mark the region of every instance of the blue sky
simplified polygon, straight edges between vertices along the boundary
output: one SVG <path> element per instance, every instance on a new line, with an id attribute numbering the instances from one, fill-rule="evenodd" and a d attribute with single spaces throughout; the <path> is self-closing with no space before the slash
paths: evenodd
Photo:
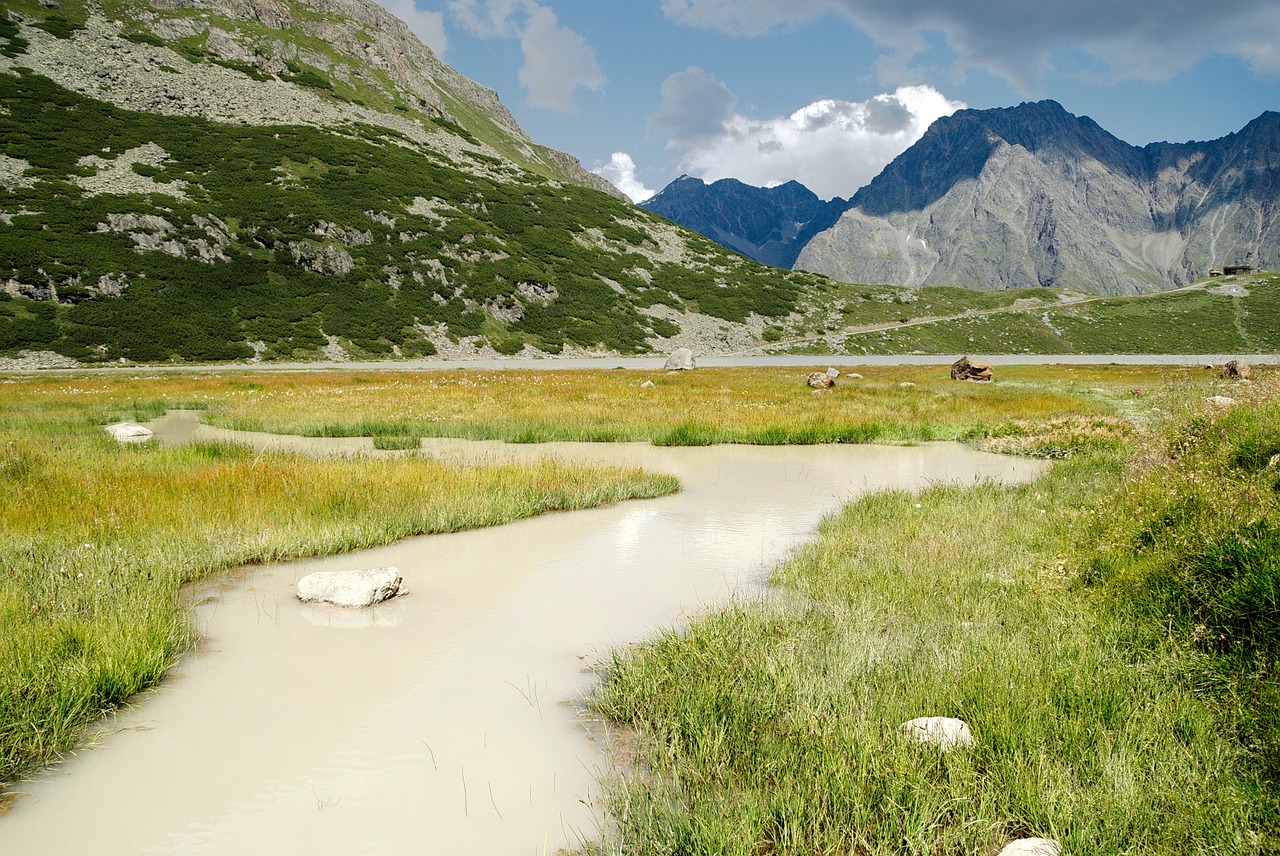
<path id="1" fill-rule="evenodd" d="M 1280 2 L 1265 0 L 1057 0 L 1056 4 L 1023 0 L 381 0 L 449 64 L 497 92 L 518 121 L 536 141 L 569 152 L 638 199 L 685 172 L 709 180 L 732 176 L 759 186 L 798 179 L 825 197 L 850 195 L 916 140 L 932 120 L 962 107 L 991 108 L 1050 97 L 1130 143 L 1216 139 L 1238 130 L 1265 110 L 1280 110 Z"/>

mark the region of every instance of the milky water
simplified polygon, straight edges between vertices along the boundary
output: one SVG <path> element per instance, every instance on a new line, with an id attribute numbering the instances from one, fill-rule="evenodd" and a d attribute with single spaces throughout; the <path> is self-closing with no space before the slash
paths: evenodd
<path id="1" fill-rule="evenodd" d="M 541 854 L 598 836 L 600 784 L 608 762 L 580 705 L 595 681 L 590 667 L 618 646 L 637 643 L 728 597 L 758 597 L 770 566 L 811 535 L 820 517 L 863 492 L 890 487 L 917 488 L 939 481 L 1024 480 L 1039 472 L 1039 464 L 975 452 L 961 445 L 659 448 L 640 444 L 553 444 L 530 446 L 428 440 L 428 453 L 468 459 L 557 458 L 642 467 L 678 475 L 685 489 L 676 496 L 543 517 L 485 530 L 408 539 L 391 546 L 333 557 L 249 568 L 201 590 L 193 617 L 203 641 L 159 687 L 101 725 L 94 744 L 27 785 L 0 824 L 0 853 L 10 856 L 73 854 Z M 297 602 L 293 585 L 306 572 L 387 566 L 399 567 L 411 594 L 366 611 L 352 612 Z M 171 440 L 228 437 L 250 443 L 328 453 L 368 447 L 369 441 L 275 438 L 197 427 L 192 415 L 174 414 L 154 426 Z"/>

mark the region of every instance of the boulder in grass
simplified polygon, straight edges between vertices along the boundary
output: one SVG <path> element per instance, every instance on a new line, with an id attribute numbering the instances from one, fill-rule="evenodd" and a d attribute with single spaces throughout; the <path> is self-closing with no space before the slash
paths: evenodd
<path id="1" fill-rule="evenodd" d="M 970 729 L 967 723 L 960 719 L 934 716 L 913 719 L 900 726 L 909 737 L 920 743 L 935 745 L 944 750 L 969 746 L 974 742 Z"/>
<path id="2" fill-rule="evenodd" d="M 106 426 L 105 430 L 116 440 L 123 443 L 136 443 L 148 441 L 154 434 L 151 430 L 135 422 L 127 421 Z"/>
<path id="3" fill-rule="evenodd" d="M 834 378 L 829 374 L 822 372 L 813 372 L 807 377 L 807 385 L 817 390 L 830 389 L 834 384 Z"/>
<path id="4" fill-rule="evenodd" d="M 693 370 L 696 366 L 692 351 L 688 348 L 679 348 L 671 354 L 664 365 L 664 369 L 669 371 L 678 370 Z"/>
<path id="5" fill-rule="evenodd" d="M 1061 856 L 1062 851 L 1059 843 L 1055 840 L 1042 838 L 1026 838 L 1010 842 L 999 852 L 998 856 Z"/>
<path id="6" fill-rule="evenodd" d="M 826 371 L 826 375 L 833 379 L 840 377 L 840 371 L 833 367 L 829 367 Z"/>
<path id="7" fill-rule="evenodd" d="M 1249 363 L 1243 359 L 1232 359 L 1224 364 L 1220 371 L 1221 378 L 1236 379 L 1248 379 L 1252 372 Z"/>
<path id="8" fill-rule="evenodd" d="M 1230 397 L 1218 395 L 1205 400 L 1210 404 L 1220 407 L 1224 407 L 1236 404 L 1236 400 Z"/>
<path id="9" fill-rule="evenodd" d="M 361 608 L 368 607 L 404 593 L 401 576 L 395 567 L 333 572 L 318 572 L 306 575 L 298 581 L 296 591 L 298 599 L 306 603 L 326 603 L 345 608 Z"/>
<path id="10" fill-rule="evenodd" d="M 963 356 L 953 364 L 951 370 L 951 378 L 955 380 L 978 382 L 989 382 L 993 375 L 993 367 L 991 363 L 980 360 L 971 360 L 967 356 Z"/>

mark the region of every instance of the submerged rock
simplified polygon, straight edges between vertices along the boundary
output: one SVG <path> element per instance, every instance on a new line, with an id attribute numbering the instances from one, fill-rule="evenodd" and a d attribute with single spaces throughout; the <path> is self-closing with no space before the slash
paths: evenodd
<path id="1" fill-rule="evenodd" d="M 116 440 L 123 443 L 136 443 L 148 441 L 154 435 L 151 430 L 133 421 L 126 421 L 104 427 L 106 431 Z"/>
<path id="2" fill-rule="evenodd" d="M 695 368 L 695 362 L 693 352 L 688 348 L 679 348 L 672 353 L 667 360 L 664 366 L 664 370 L 691 370 Z"/>
<path id="3" fill-rule="evenodd" d="M 396 568 L 387 567 L 337 572 L 317 572 L 305 576 L 297 582 L 297 596 L 303 603 L 327 603 L 346 608 L 364 608 L 405 593 L 402 589 L 402 578 Z"/>
<path id="4" fill-rule="evenodd" d="M 920 743 L 936 745 L 944 750 L 972 745 L 974 741 L 968 724 L 960 719 L 945 717 L 920 717 L 902 724 L 901 728 L 911 738 Z"/>
<path id="5" fill-rule="evenodd" d="M 1061 856 L 1062 850 L 1058 842 L 1052 839 L 1036 838 L 1027 838 L 1011 842 L 1002 849 L 997 856 Z"/>

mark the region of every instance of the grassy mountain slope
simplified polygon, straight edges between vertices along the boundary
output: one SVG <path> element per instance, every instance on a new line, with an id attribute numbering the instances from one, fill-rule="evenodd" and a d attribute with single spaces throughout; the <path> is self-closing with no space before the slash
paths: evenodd
<path id="1" fill-rule="evenodd" d="M 39 20 L 24 4 L 0 37 L 0 284 L 0 353 L 49 349 L 87 362 L 312 358 L 341 353 L 368 357 L 428 355 L 464 339 L 477 351 L 562 353 L 565 348 L 634 353 L 665 345 L 691 313 L 750 328 L 789 314 L 816 277 L 764 268 L 553 170 L 523 136 L 504 131 L 502 114 L 485 112 L 483 97 L 458 87 L 435 86 L 446 109 L 433 116 L 430 102 L 378 112 L 371 91 L 405 95 L 400 83 L 346 92 L 333 64 L 301 50 L 277 72 L 216 57 L 186 40 L 169 41 L 86 11 L 82 25 L 71 3 Z M 102 84 L 92 91 L 73 63 L 89 45 Z M 237 94 L 234 103 L 208 100 L 228 90 Z M 234 121 L 209 118 L 225 108 L 235 111 Z"/>
<path id="2" fill-rule="evenodd" d="M 899 288 L 887 286 L 849 286 L 828 282 L 818 288 L 827 300 L 816 305 L 828 308 L 825 314 L 813 310 L 807 323 L 821 332 L 792 339 L 783 338 L 780 330 L 768 335 L 776 340 L 767 350 L 776 353 L 840 354 L 983 353 L 989 354 L 1270 353 L 1280 350 L 1280 273 L 1266 272 L 1202 281 L 1187 288 L 1136 297 L 1097 298 L 1050 289 L 978 292 L 952 287 Z"/>

